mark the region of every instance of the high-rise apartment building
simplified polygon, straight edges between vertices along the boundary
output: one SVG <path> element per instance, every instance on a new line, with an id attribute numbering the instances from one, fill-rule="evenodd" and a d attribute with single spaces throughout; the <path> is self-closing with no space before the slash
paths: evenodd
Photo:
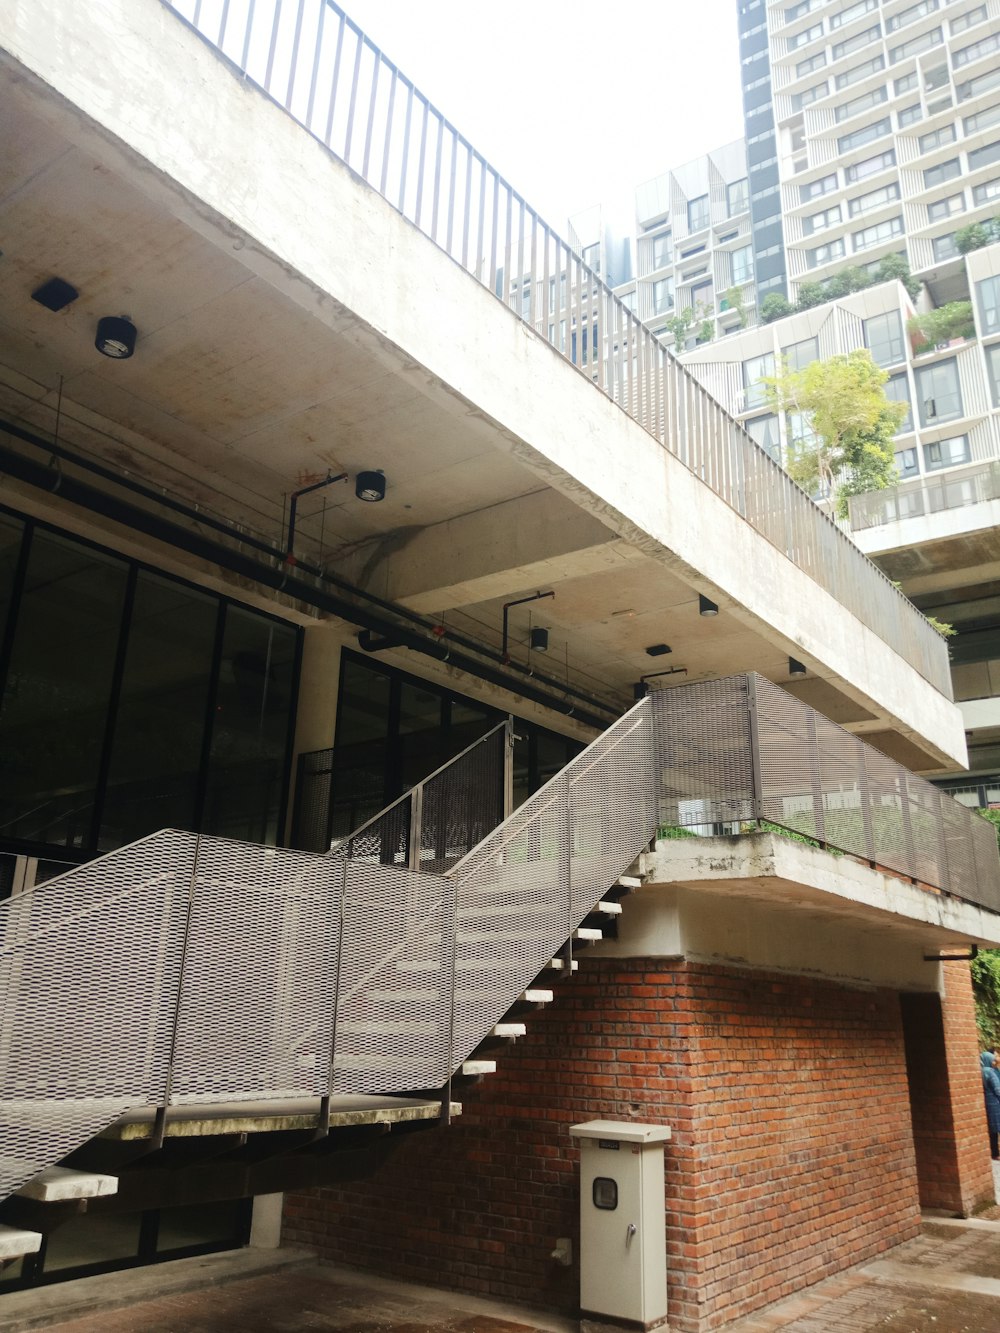
<path id="1" fill-rule="evenodd" d="M 823 281 L 849 264 L 873 269 L 885 255 L 899 253 L 924 282 L 935 305 L 952 298 L 961 269 L 954 233 L 968 223 L 993 217 L 1000 203 L 1000 6 L 993 0 L 895 0 L 737 0 L 756 270 L 760 294 L 786 289 L 793 300 L 804 281 Z"/>

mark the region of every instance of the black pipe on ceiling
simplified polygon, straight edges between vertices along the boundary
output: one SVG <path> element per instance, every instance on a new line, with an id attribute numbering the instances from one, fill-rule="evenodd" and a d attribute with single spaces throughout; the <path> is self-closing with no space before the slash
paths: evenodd
<path id="1" fill-rule="evenodd" d="M 325 611 L 386 641 L 378 646 L 405 646 L 507 691 L 603 731 L 618 714 L 611 706 L 573 690 L 573 696 L 584 699 L 587 706 L 581 707 L 530 682 L 458 652 L 439 638 L 426 638 L 299 577 L 302 567 L 271 566 L 222 544 L 203 533 L 194 532 L 123 499 L 116 498 L 49 465 L 32 461 L 0 444 L 0 472 L 73 503 L 113 521 Z M 355 595 L 373 602 L 362 590 L 355 590 Z M 273 559 L 281 561 L 281 554 L 268 548 Z M 231 539 L 241 539 L 238 533 L 227 532 Z M 203 520 L 195 510 L 189 516 Z M 148 498 L 161 499 L 153 491 Z M 208 526 L 219 527 L 217 519 Z M 176 500 L 169 507 L 178 509 Z"/>
<path id="2" fill-rule="evenodd" d="M 58 442 L 49 441 L 24 428 L 0 418 L 0 430 L 44 451 L 51 457 L 61 458 L 112 483 L 257 551 L 276 561 L 285 561 L 287 553 L 261 538 L 238 530 L 235 526 L 77 453 Z M 614 720 L 620 713 L 614 707 L 569 684 L 518 662 L 505 662 L 502 654 L 459 631 L 449 628 L 447 634 L 448 641 L 581 702 L 586 708 L 599 708 Z M 357 597 L 397 619 L 406 620 L 418 630 L 435 635 L 436 640 L 440 640 L 439 627 L 421 615 L 355 586 L 338 575 L 305 561 L 294 564 L 297 571 L 320 579 L 352 597 Z M 50 481 L 31 483 L 50 490 L 56 489 Z M 64 480 L 64 474 L 58 471 L 57 476 Z"/>

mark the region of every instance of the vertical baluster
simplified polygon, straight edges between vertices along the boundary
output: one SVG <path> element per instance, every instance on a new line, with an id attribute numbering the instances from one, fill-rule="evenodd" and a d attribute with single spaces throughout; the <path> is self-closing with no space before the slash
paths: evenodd
<path id="1" fill-rule="evenodd" d="M 341 12 L 340 16 L 331 82 L 330 95 L 326 131 L 324 141 L 328 147 L 332 147 L 333 127 L 337 97 L 339 90 L 340 71 L 346 20 L 345 16 Z"/>
<path id="2" fill-rule="evenodd" d="M 354 121 L 364 43 L 362 37 L 356 34 L 356 49 L 349 100 L 343 157 L 345 163 L 350 166 Z"/>
<path id="3" fill-rule="evenodd" d="M 393 66 L 391 76 L 386 115 L 386 130 L 383 151 L 382 167 L 380 181 L 380 193 L 388 199 L 387 191 L 395 99 L 398 76 L 397 70 Z"/>
<path id="4" fill-rule="evenodd" d="M 275 0 L 275 8 L 264 79 L 263 84 L 265 91 L 270 92 L 272 76 L 282 9 L 282 0 Z"/>
<path id="5" fill-rule="evenodd" d="M 314 45 L 312 70 L 307 105 L 305 121 L 306 126 L 311 129 L 315 105 L 315 101 L 324 32 L 325 18 L 327 10 L 326 0 L 320 0 L 316 33 Z M 227 7 L 230 0 L 226 0 Z"/>
<path id="6" fill-rule="evenodd" d="M 380 54 L 373 48 L 373 58 L 374 64 L 369 105 L 361 172 L 362 177 L 368 182 L 371 148 L 377 102 L 377 96 L 381 64 Z"/>

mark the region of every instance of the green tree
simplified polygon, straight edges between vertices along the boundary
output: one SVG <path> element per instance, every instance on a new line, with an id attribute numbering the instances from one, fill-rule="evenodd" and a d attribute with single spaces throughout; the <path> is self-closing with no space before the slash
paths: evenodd
<path id="1" fill-rule="evenodd" d="M 761 307 L 761 319 L 766 325 L 793 313 L 795 308 L 785 296 L 778 292 L 770 292 L 763 300 Z"/>
<path id="2" fill-rule="evenodd" d="M 906 405 L 888 400 L 883 388 L 889 376 L 875 364 L 866 348 L 812 363 L 797 372 L 784 367 L 780 374 L 764 379 L 769 403 L 778 412 L 808 414 L 812 439 L 798 443 L 786 466 L 791 476 L 809 493 L 823 487 L 834 497 L 837 517 L 846 518 L 848 496 L 892 486 L 897 479 L 893 439 L 906 413 Z"/>
<path id="3" fill-rule="evenodd" d="M 980 952 L 971 965 L 972 981 L 975 1000 L 977 1026 L 982 1046 L 991 1048 L 1000 1045 L 1000 950 L 985 950 Z M 1000 811 L 981 809 L 979 813 L 992 822 L 1000 843 Z"/>

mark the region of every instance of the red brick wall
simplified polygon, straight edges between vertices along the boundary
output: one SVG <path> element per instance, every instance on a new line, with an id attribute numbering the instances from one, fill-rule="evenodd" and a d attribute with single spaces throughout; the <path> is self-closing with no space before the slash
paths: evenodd
<path id="1" fill-rule="evenodd" d="M 915 1235 L 918 1223 L 916 1179 L 898 998 L 892 993 L 854 991 L 816 981 L 665 961 L 583 959 L 577 978 L 557 990 L 555 1005 L 529 1018 L 529 1037 L 500 1052 L 498 1073 L 462 1095 L 465 1110 L 452 1129 L 418 1134 L 402 1144 L 386 1169 L 370 1182 L 296 1196 L 287 1201 L 285 1239 L 318 1247 L 324 1256 L 399 1276 L 557 1308 L 576 1308 L 579 1269 L 561 1269 L 548 1257 L 558 1236 L 578 1237 L 577 1166 L 567 1126 L 593 1117 L 667 1122 L 674 1131 L 666 1153 L 667 1253 L 671 1326 L 678 1330 L 710 1330 Z"/>
<path id="2" fill-rule="evenodd" d="M 979 1054 L 969 965 L 957 961 L 944 964 L 945 990 L 943 1001 L 936 995 L 903 995 L 902 1002 L 912 1117 L 922 1207 L 948 1210 L 966 1216 L 993 1199 L 993 1183 L 979 1063 Z"/>

